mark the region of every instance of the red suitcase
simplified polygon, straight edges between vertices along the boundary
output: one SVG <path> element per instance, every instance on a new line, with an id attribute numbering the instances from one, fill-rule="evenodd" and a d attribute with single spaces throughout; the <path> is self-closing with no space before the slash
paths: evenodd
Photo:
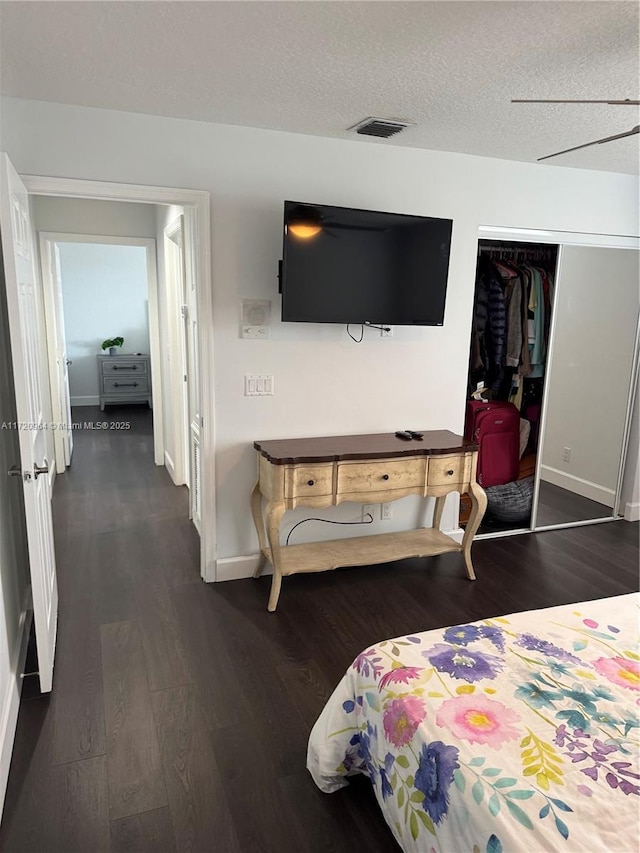
<path id="1" fill-rule="evenodd" d="M 479 444 L 477 475 L 478 483 L 484 488 L 518 480 L 519 471 L 520 413 L 512 403 L 500 401 L 468 401 L 467 406 L 465 424 L 465 437 Z"/>

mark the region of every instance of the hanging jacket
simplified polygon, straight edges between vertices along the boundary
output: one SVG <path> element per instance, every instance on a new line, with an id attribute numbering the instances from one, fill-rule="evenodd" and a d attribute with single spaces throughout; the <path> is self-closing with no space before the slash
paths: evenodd
<path id="1" fill-rule="evenodd" d="M 531 267 L 532 280 L 529 307 L 533 312 L 533 343 L 531 349 L 531 378 L 538 378 L 544 376 L 544 365 L 546 353 L 546 348 L 544 330 L 545 315 L 544 304 L 544 296 L 541 271 L 535 267 Z"/>
<path id="2" fill-rule="evenodd" d="M 487 384 L 493 391 L 499 387 L 502 379 L 504 364 L 504 351 L 506 339 L 506 312 L 501 277 L 487 256 L 480 254 L 476 284 L 476 305 L 486 307 L 486 323 L 484 329 L 484 335 L 480 335 L 480 323 L 477 324 L 480 341 L 480 347 L 487 376 Z"/>

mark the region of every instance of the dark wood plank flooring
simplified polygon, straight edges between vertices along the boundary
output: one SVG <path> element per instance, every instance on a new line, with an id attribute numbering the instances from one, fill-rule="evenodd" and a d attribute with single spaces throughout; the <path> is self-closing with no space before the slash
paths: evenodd
<path id="1" fill-rule="evenodd" d="M 131 421 L 130 432 L 77 430 L 72 469 L 56 481 L 54 507 L 60 595 L 59 633 L 53 693 L 43 699 L 31 685 L 25 685 L 0 836 L 2 851 L 49 853 L 172 853 L 176 851 L 239 853 L 352 853 L 353 849 L 384 853 L 397 850 L 365 779 L 332 796 L 319 793 L 304 767 L 309 730 L 343 672 L 358 652 L 377 640 L 484 617 L 625 593 L 638 589 L 638 525 L 623 522 L 477 542 L 473 550 L 478 582 L 468 583 L 458 555 L 285 579 L 277 613 L 266 612 L 270 578 L 204 586 L 198 574 L 198 538 L 187 517 L 187 490 L 173 486 L 164 469 L 154 467 L 150 411 L 131 406 L 117 411 L 75 410 L 75 421 Z"/>
<path id="2" fill-rule="evenodd" d="M 536 524 L 537 528 L 550 525 L 609 517 L 613 514 L 612 508 L 601 503 L 587 498 L 551 483 L 541 481 L 540 486 L 538 504 L 538 513 Z"/>
<path id="3" fill-rule="evenodd" d="M 545 481 L 541 481 L 538 497 L 538 509 L 536 523 L 536 529 L 544 528 L 549 526 L 610 517 L 612 513 L 612 508 Z M 530 525 L 530 519 L 515 523 L 502 521 L 492 516 L 487 512 L 479 530 L 479 534 L 501 532 L 517 529 L 527 529 Z"/>

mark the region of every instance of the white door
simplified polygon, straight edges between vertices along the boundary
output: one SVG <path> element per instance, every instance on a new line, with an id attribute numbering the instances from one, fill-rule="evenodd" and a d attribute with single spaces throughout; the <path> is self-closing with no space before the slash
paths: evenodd
<path id="1" fill-rule="evenodd" d="M 70 465 L 73 445 L 69 383 L 69 366 L 71 362 L 68 357 L 66 344 L 62 290 L 62 280 L 59 249 L 57 243 L 48 234 L 40 234 L 40 250 L 49 361 L 49 378 L 50 382 L 56 465 L 56 472 L 61 473 Z"/>
<path id="2" fill-rule="evenodd" d="M 188 413 L 190 486 L 189 499 L 190 516 L 197 530 L 201 533 L 201 455 L 200 434 L 201 420 L 198 348 L 197 271 L 197 253 L 196 232 L 193 209 L 186 208 L 183 220 L 183 238 L 185 272 L 186 332 Z"/>
<path id="3" fill-rule="evenodd" d="M 165 329 L 167 345 L 166 349 L 169 366 L 169 386 L 167 390 L 167 411 L 168 415 L 166 427 L 167 439 L 165 443 L 171 462 L 167 467 L 175 485 L 189 484 L 187 469 L 188 451 L 187 368 L 185 352 L 184 327 L 187 318 L 184 289 L 183 234 L 182 215 L 174 224 L 165 228 L 164 239 L 166 324 Z"/>
<path id="4" fill-rule="evenodd" d="M 49 425 L 45 422 L 39 358 L 41 336 L 45 331 L 39 328 L 38 297 L 35 284 L 34 257 L 28 209 L 28 195 L 6 154 L 0 154 L 0 231 L 6 284 L 8 315 L 14 375 L 18 432 L 21 458 L 19 473 L 23 485 L 35 627 L 41 692 L 50 692 L 52 687 L 58 605 L 50 488 L 46 454 L 45 431 Z"/>

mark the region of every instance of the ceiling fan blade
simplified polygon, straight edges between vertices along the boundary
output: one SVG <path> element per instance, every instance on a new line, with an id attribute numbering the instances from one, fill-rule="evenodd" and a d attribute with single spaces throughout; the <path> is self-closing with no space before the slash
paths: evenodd
<path id="1" fill-rule="evenodd" d="M 510 103 L 544 103 L 567 104 L 598 104 L 621 105 L 640 105 L 640 101 L 628 99 L 612 100 L 572 100 L 550 99 L 543 100 L 527 99 L 512 99 Z"/>
<path id="2" fill-rule="evenodd" d="M 605 143 L 638 134 L 640 133 L 640 125 L 639 125 L 626 132 L 597 140 L 557 152 L 553 154 L 538 158 L 538 162 L 567 153 L 588 147 Z"/>

